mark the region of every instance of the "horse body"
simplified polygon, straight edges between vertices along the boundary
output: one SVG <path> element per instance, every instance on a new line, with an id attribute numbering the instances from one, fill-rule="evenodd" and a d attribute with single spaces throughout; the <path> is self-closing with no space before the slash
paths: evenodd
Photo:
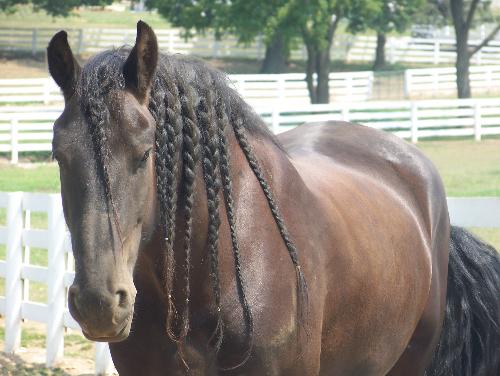
<path id="1" fill-rule="evenodd" d="M 66 221 L 71 233 L 76 265 L 75 281 L 69 290 L 69 309 L 89 339 L 109 342 L 115 366 L 121 375 L 386 375 L 454 374 L 464 364 L 472 370 L 487 369 L 492 376 L 500 363 L 500 357 L 489 354 L 499 326 L 491 318 L 498 312 L 499 256 L 483 244 L 456 230 L 450 249 L 450 229 L 444 189 L 434 166 L 415 148 L 384 132 L 348 123 L 332 122 L 304 125 L 273 138 L 261 120 L 219 76 L 199 62 L 158 55 L 158 47 L 153 31 L 140 21 L 135 48 L 101 53 L 81 70 L 71 52 L 65 33 L 58 33 L 48 45 L 49 70 L 65 95 L 65 110 L 54 126 L 53 152 L 61 167 L 61 190 Z M 483 318 L 469 325 L 469 334 L 485 348 L 471 354 L 469 337 L 458 350 L 441 347 L 435 356 L 436 344 L 453 343 L 460 334 L 452 320 L 469 323 L 476 317 Z M 454 273 L 452 303 L 446 299 L 449 248 Z M 484 286 L 464 269 L 486 276 Z M 459 294 L 463 280 L 475 287 Z M 460 317 L 456 306 L 473 310 Z M 445 337 L 440 337 L 446 303 Z M 478 262 L 478 252 L 493 262 Z M 481 290 L 480 301 L 475 301 L 475 290 Z"/>
<path id="2" fill-rule="evenodd" d="M 274 273 L 277 263 L 286 265 L 286 252 L 270 215 L 266 214 L 262 193 L 249 168 L 243 168 L 233 178 L 239 220 L 238 227 L 247 229 L 241 238 L 245 264 L 249 265 L 246 278 L 255 282 L 248 288 L 256 322 L 264 324 L 256 332 L 254 362 L 250 361 L 237 373 L 274 374 L 378 375 L 387 373 L 396 362 L 411 339 L 427 303 L 431 284 L 431 262 L 434 253 L 446 252 L 448 248 L 434 249 L 429 229 L 435 226 L 434 233 L 446 236 L 447 230 L 434 225 L 435 218 L 415 216 L 413 208 L 422 204 L 417 197 L 426 197 L 425 193 L 415 194 L 405 180 L 395 176 L 394 168 L 389 166 L 383 176 L 373 176 L 375 171 L 383 170 L 388 161 L 378 155 L 382 146 L 404 148 L 400 140 L 363 127 L 353 131 L 354 125 L 305 125 L 281 135 L 280 140 L 289 156 L 269 141 L 254 140 L 254 147 L 267 174 L 271 176 L 276 197 L 287 210 L 283 214 L 299 247 L 304 250 L 303 263 L 310 292 L 310 312 L 304 329 L 309 332 L 305 351 L 295 347 L 297 322 L 294 313 L 297 309 L 293 296 L 294 273 L 292 266 L 280 268 L 280 274 Z M 244 330 L 242 312 L 233 312 L 238 306 L 234 278 L 223 280 L 225 319 L 228 330 L 228 343 L 221 351 L 225 358 L 235 361 L 244 350 Z M 210 332 L 192 339 L 187 362 L 195 373 L 197 363 L 199 374 L 208 374 L 215 355 L 203 349 Z M 419 164 L 428 162 L 411 149 L 414 155 L 406 151 L 399 158 L 415 158 L 414 172 L 406 160 L 401 175 L 407 174 L 421 180 L 422 186 L 440 188 L 440 183 L 412 173 L 429 170 L 418 168 Z M 227 221 L 221 227 L 221 270 L 224 275 L 230 276 L 231 265 Z M 144 346 L 152 340 L 150 331 L 137 329 L 126 342 L 111 345 L 113 353 L 118 355 L 128 348 L 140 348 L 134 337 L 146 334 Z M 154 369 L 174 369 L 177 364 L 175 349 L 170 344 L 171 350 L 162 352 L 161 361 Z M 429 334 L 433 340 L 439 332 L 441 317 L 439 309 L 429 325 L 435 329 Z M 381 138 L 367 156 L 361 139 Z M 201 230 L 198 234 L 200 247 L 195 252 L 202 266 L 204 235 Z M 156 331 L 157 340 L 167 350 L 169 341 L 164 332 Z M 193 301 L 207 301 L 208 292 L 199 287 Z M 232 151 L 235 163 L 244 167 L 243 157 L 236 147 Z M 208 272 L 206 265 L 196 272 L 200 282 L 206 280 Z M 123 373 L 128 374 L 133 367 L 126 356 L 120 356 L 124 361 Z M 210 322 L 210 311 L 200 306 L 197 313 Z M 151 317 L 143 318 L 147 325 L 139 324 L 140 314 L 136 313 L 136 328 L 151 325 Z M 138 252 L 153 258 L 162 251 L 153 248 L 150 252 Z M 161 284 L 157 281 L 156 296 L 154 302 L 161 301 Z M 138 281 L 138 296 L 152 296 L 151 292 L 143 291 Z M 381 240 L 379 228 L 393 228 Z M 355 159 L 370 159 L 370 164 L 355 165 Z M 415 374 L 420 374 L 416 359 L 411 359 Z M 146 278 L 156 273 L 139 267 Z M 162 312 L 162 303 L 147 311 Z M 161 329 L 162 315 L 158 313 L 156 327 Z M 337 135 L 349 126 L 347 138 Z M 138 298 L 136 312 L 144 311 Z M 200 229 L 205 228 L 204 219 L 199 218 Z M 196 204 L 202 214 L 203 202 Z M 259 280 L 269 287 L 263 290 Z M 271 313 L 273 321 L 264 320 Z M 260 219 L 257 223 L 253 219 L 257 214 Z M 439 211 L 433 208 L 432 212 L 439 216 Z M 150 247 L 161 247 L 159 242 Z M 150 360 L 139 364 L 152 364 Z"/>
<path id="3" fill-rule="evenodd" d="M 324 229 L 330 237 L 322 246 L 321 275 L 327 276 L 322 342 L 322 370 L 329 374 L 386 374 L 411 342 L 412 351 L 418 350 L 418 356 L 410 356 L 411 371 L 406 369 L 404 374 L 422 374 L 426 363 L 424 353 L 430 353 L 438 338 L 445 298 L 445 292 L 449 226 L 444 190 L 438 175 L 431 163 L 416 149 L 387 134 L 351 124 L 330 122 L 299 127 L 295 130 L 281 134 L 280 139 L 309 189 L 316 196 L 327 219 Z M 407 364 L 405 359 L 392 370 L 394 375 Z M 414 332 L 419 322 L 426 329 Z M 319 225 L 316 220 L 311 227 Z M 344 362 L 347 368 L 339 367 Z M 353 347 L 360 351 L 352 352 Z"/>

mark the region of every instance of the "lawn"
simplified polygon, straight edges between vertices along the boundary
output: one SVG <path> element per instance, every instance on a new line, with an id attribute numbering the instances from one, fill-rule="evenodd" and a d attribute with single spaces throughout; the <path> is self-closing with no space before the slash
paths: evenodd
<path id="1" fill-rule="evenodd" d="M 426 141 L 418 143 L 418 147 L 435 163 L 444 181 L 448 196 L 500 196 L 500 139 L 486 139 L 480 142 L 469 140 Z M 0 191 L 57 192 L 60 188 L 58 168 L 55 162 L 31 163 L 18 166 L 13 166 L 7 163 L 0 164 Z"/>
<path id="2" fill-rule="evenodd" d="M 18 11 L 12 14 L 0 13 L 0 25 L 5 28 L 9 27 L 14 28 L 32 28 L 35 24 L 37 28 L 133 28 L 137 21 L 141 19 L 150 25 L 155 28 L 169 28 L 171 25 L 155 12 L 134 12 L 127 10 L 120 12 L 107 10 L 83 8 L 74 10 L 68 17 L 54 17 L 47 15 L 44 11 L 34 12 L 31 6 L 19 6 Z"/>

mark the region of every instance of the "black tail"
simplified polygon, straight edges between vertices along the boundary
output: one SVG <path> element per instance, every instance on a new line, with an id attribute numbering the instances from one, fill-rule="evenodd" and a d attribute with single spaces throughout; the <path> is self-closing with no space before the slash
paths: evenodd
<path id="1" fill-rule="evenodd" d="M 447 302 L 444 322 L 440 340 L 432 361 L 426 372 L 426 376 L 500 376 L 500 256 L 494 248 L 486 244 L 462 228 L 452 226 L 448 274 Z"/>

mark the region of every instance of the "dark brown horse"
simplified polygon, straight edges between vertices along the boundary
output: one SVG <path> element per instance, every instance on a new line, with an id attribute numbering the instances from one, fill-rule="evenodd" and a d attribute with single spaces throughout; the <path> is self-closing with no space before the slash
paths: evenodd
<path id="1" fill-rule="evenodd" d="M 251 108 L 230 88 L 222 74 L 193 59 L 159 54 L 155 34 L 146 24 L 138 22 L 136 46 L 100 53 L 81 68 L 72 54 L 64 31 L 55 35 L 48 46 L 49 70 L 65 96 L 65 110 L 54 126 L 53 153 L 60 166 L 62 199 L 76 262 L 76 277 L 69 291 L 69 309 L 89 339 L 109 342 L 116 369 L 123 375 L 230 374 L 249 375 L 419 375 L 498 375 L 498 365 L 500 261 L 495 251 L 460 229 L 450 228 L 444 188 L 434 166 L 416 148 L 388 134 L 365 127 L 337 121 L 305 125 L 274 138 Z"/>

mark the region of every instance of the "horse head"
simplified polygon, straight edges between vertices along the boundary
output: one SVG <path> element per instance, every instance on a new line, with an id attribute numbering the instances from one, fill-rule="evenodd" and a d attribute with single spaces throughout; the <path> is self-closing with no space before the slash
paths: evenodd
<path id="1" fill-rule="evenodd" d="M 64 111 L 54 124 L 53 155 L 60 165 L 61 192 L 65 218 L 71 234 L 75 265 L 75 279 L 69 290 L 69 310 L 89 339 L 100 341 L 113 342 L 127 338 L 131 327 L 136 291 L 133 281 L 133 274 L 140 246 L 154 235 L 157 214 L 154 156 L 156 122 L 148 109 L 149 95 L 158 59 L 157 40 L 152 30 L 144 22 L 138 22 L 136 43 L 131 50 L 118 50 L 94 56 L 85 66 L 80 67 L 69 46 L 66 32 L 61 31 L 52 38 L 47 49 L 50 74 L 62 90 L 65 100 Z M 112 54 L 121 55 L 122 59 L 108 58 Z"/>

